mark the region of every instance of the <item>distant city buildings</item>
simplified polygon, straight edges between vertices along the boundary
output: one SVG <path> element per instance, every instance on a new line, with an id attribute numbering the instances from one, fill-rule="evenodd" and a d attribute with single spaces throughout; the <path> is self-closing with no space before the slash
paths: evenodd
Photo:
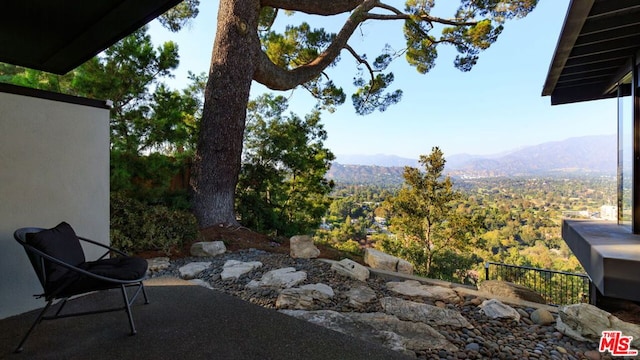
<path id="1" fill-rule="evenodd" d="M 587 210 L 576 211 L 570 210 L 568 211 L 564 211 L 562 212 L 562 216 L 566 218 L 583 218 L 587 219 L 592 217 L 592 213 Z"/>
<path id="2" fill-rule="evenodd" d="M 604 205 L 600 207 L 600 218 L 607 220 L 616 221 L 618 217 L 618 210 L 616 206 L 610 205 Z"/>
<path id="3" fill-rule="evenodd" d="M 587 210 L 573 211 L 563 211 L 562 216 L 566 218 L 591 219 L 598 219 L 610 221 L 617 221 L 617 207 L 612 205 L 604 205 L 600 207 L 599 212 L 591 212 Z"/>
<path id="4" fill-rule="evenodd" d="M 380 217 L 376 216 L 375 218 L 374 216 L 374 221 L 379 224 L 382 225 L 386 225 L 386 218 L 382 217 Z"/>

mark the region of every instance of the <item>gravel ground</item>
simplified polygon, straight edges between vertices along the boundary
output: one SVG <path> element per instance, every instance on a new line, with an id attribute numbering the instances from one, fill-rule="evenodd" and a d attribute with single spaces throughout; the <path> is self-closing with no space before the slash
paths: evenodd
<path id="1" fill-rule="evenodd" d="M 527 316 L 536 309 L 528 308 L 517 309 L 523 316 L 519 322 L 490 319 L 479 312 L 473 296 L 467 296 L 465 301 L 457 304 L 445 304 L 446 307 L 459 311 L 475 328 L 470 330 L 441 326 L 436 329 L 459 349 L 458 353 L 441 350 L 434 350 L 415 354 L 420 359 L 596 359 L 613 359 L 608 355 L 602 355 L 597 350 L 597 344 L 580 342 L 569 338 L 556 331 L 555 326 L 534 325 Z M 216 289 L 258 305 L 269 308 L 274 308 L 279 291 L 263 288 L 251 289 L 244 287 L 250 280 L 259 279 L 268 271 L 286 267 L 290 267 L 307 272 L 307 279 L 304 284 L 324 283 L 332 287 L 336 295 L 330 302 L 319 305 L 317 309 L 333 310 L 341 312 L 357 311 L 362 312 L 374 312 L 383 311 L 380 304 L 377 300 L 362 308 L 357 309 L 350 305 L 344 293 L 361 282 L 337 274 L 331 270 L 329 264 L 315 259 L 295 259 L 283 254 L 276 254 L 260 250 L 248 249 L 224 254 L 216 257 L 200 258 L 190 257 L 172 260 L 168 269 L 152 274 L 152 277 L 163 276 L 171 276 L 180 277 L 178 269 L 182 266 L 191 262 L 211 262 L 213 266 L 198 275 L 198 279 L 205 281 Z M 261 268 L 241 277 L 236 281 L 223 281 L 220 277 L 224 263 L 231 259 L 241 261 L 259 261 L 264 264 Z M 367 280 L 367 285 L 376 292 L 378 299 L 389 296 L 403 297 L 389 291 L 385 280 L 373 277 Z M 420 298 L 421 302 L 430 303 L 430 301 Z M 417 300 L 408 297 L 404 297 L 409 300 Z"/>

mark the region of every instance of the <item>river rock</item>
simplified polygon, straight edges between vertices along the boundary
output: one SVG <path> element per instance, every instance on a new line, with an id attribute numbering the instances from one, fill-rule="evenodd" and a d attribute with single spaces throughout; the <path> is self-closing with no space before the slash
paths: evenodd
<path id="1" fill-rule="evenodd" d="M 530 314 L 530 318 L 533 323 L 540 325 L 547 325 L 551 324 L 555 322 L 555 318 L 554 317 L 548 310 L 544 309 L 536 309 Z"/>
<path id="2" fill-rule="evenodd" d="M 510 318 L 519 321 L 520 319 L 520 314 L 513 308 L 495 299 L 486 300 L 480 305 L 481 309 L 480 311 L 490 318 L 495 319 L 506 319 Z"/>

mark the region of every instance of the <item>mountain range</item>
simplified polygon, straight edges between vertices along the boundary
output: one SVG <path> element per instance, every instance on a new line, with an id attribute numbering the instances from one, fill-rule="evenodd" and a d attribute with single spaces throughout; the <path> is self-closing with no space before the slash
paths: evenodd
<path id="1" fill-rule="evenodd" d="M 459 154 L 448 156 L 444 154 L 446 161 L 445 172 L 452 176 L 466 177 L 529 176 L 574 174 L 615 175 L 617 166 L 617 135 L 598 135 L 571 138 L 560 141 L 548 142 L 537 145 L 525 147 L 504 153 L 491 155 L 481 155 Z M 338 154 L 328 174 L 328 178 L 337 180 L 353 172 L 360 173 L 360 178 L 368 173 L 376 173 L 375 177 L 394 177 L 402 174 L 403 166 L 421 167 L 416 159 L 405 158 L 393 155 L 354 155 Z M 364 165 L 365 169 L 357 168 Z M 369 169 L 365 167 L 374 167 Z"/>

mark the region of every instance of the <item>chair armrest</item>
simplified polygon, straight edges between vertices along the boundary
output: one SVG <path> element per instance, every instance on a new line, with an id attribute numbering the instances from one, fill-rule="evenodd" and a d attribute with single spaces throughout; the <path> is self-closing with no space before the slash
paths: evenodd
<path id="1" fill-rule="evenodd" d="M 77 235 L 78 239 L 79 239 L 85 242 L 91 243 L 92 244 L 109 250 L 109 251 L 100 257 L 100 259 L 104 257 L 110 252 L 112 251 L 124 256 L 129 256 L 128 254 L 118 249 L 112 247 L 108 245 L 86 238 L 78 236 Z"/>

